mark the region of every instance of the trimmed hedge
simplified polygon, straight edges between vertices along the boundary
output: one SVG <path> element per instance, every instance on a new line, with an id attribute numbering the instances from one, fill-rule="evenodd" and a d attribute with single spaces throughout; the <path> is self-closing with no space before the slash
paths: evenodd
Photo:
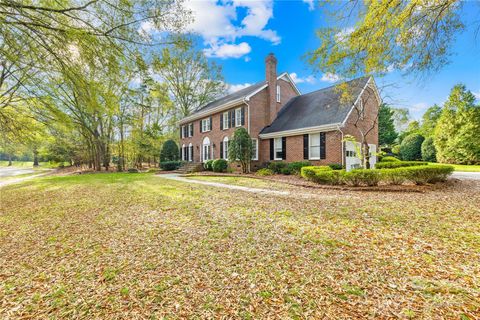
<path id="1" fill-rule="evenodd" d="M 342 170 L 343 168 L 342 164 L 336 163 L 332 163 L 327 165 L 333 170 Z"/>
<path id="2" fill-rule="evenodd" d="M 214 172 L 224 172 L 227 170 L 228 166 L 228 162 L 224 159 L 217 159 L 212 162 L 212 168 Z"/>
<path id="3" fill-rule="evenodd" d="M 381 162 L 399 162 L 401 161 L 397 158 L 392 156 L 387 156 L 383 157 L 380 161 Z"/>
<path id="4" fill-rule="evenodd" d="M 283 169 L 287 167 L 287 163 L 285 162 L 272 162 L 268 164 L 267 168 L 271 170 L 275 173 L 280 174 L 282 170 Z"/>
<path id="5" fill-rule="evenodd" d="M 168 171 L 172 171 L 177 169 L 184 163 L 181 161 L 163 161 L 165 162 L 160 162 L 160 168 L 163 170 Z"/>
<path id="6" fill-rule="evenodd" d="M 387 169 L 405 167 L 415 166 L 419 166 L 428 165 L 428 163 L 427 162 L 413 161 L 394 161 L 392 162 L 382 162 L 376 163 L 375 168 L 378 169 Z"/>
<path id="7" fill-rule="evenodd" d="M 265 168 L 261 168 L 263 169 L 259 169 L 256 173 L 256 175 L 263 176 L 269 176 L 274 174 L 274 173 L 271 169 Z"/>
<path id="8" fill-rule="evenodd" d="M 321 184 L 339 185 L 344 184 L 352 186 L 358 186 L 362 185 L 369 186 L 375 186 L 384 181 L 386 184 L 399 185 L 407 181 L 410 181 L 419 185 L 427 183 L 433 183 L 443 181 L 453 172 L 454 168 L 448 165 L 427 166 L 423 165 L 402 167 L 386 169 L 357 169 L 347 172 L 344 170 L 333 170 L 328 167 L 319 167 L 311 166 L 302 168 L 301 173 L 302 177 L 308 180 Z"/>

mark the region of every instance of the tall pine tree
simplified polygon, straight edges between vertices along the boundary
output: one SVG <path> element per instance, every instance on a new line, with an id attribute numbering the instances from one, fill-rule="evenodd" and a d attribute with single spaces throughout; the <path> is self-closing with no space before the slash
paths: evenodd
<path id="1" fill-rule="evenodd" d="M 388 146 L 394 143 L 398 135 L 395 129 L 393 116 L 394 112 L 387 104 L 381 104 L 379 111 L 379 121 L 378 125 L 379 129 L 379 144 L 382 146 Z"/>

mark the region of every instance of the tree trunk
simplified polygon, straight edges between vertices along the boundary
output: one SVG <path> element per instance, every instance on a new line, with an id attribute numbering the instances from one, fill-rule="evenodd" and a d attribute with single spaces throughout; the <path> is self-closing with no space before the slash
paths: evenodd
<path id="1" fill-rule="evenodd" d="M 38 167 L 39 165 L 38 156 L 38 152 L 37 148 L 34 148 L 33 150 L 33 154 L 34 158 L 33 161 L 33 165 L 34 167 Z"/>
<path id="2" fill-rule="evenodd" d="M 11 154 L 8 154 L 8 166 L 12 166 L 12 158 Z"/>
<path id="3" fill-rule="evenodd" d="M 370 160 L 369 147 L 368 143 L 364 140 L 363 147 L 362 146 L 363 154 L 363 167 L 366 169 L 370 169 Z"/>

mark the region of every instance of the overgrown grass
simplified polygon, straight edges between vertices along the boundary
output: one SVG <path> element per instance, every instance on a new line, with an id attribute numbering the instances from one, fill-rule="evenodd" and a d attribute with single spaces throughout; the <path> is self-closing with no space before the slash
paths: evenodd
<path id="1" fill-rule="evenodd" d="M 23 184 L 7 186 L 0 192 L 0 312 L 3 318 L 96 318 L 107 319 L 158 318 L 181 319 L 188 318 L 289 319 L 390 318 L 395 317 L 473 319 L 478 316 L 480 288 L 480 228 L 479 222 L 480 185 L 473 182 L 458 183 L 448 189 L 426 193 L 365 193 L 331 190 L 296 190 L 311 193 L 310 197 L 286 196 L 268 196 L 173 181 L 149 174 L 112 173 L 39 178 Z"/>
<path id="2" fill-rule="evenodd" d="M 480 165 L 464 165 L 452 164 L 448 164 L 452 166 L 453 166 L 455 171 L 472 172 L 480 172 Z M 428 164 L 433 165 L 442 165 L 439 163 L 433 163 L 431 162 Z"/>

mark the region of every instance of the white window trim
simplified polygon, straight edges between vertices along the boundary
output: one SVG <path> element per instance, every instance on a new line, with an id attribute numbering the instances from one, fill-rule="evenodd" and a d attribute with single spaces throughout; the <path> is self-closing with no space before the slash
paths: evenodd
<path id="1" fill-rule="evenodd" d="M 210 118 L 205 118 L 201 120 L 202 130 L 202 132 L 207 132 L 211 131 L 210 128 Z"/>
<path id="2" fill-rule="evenodd" d="M 188 124 L 188 137 L 193 137 L 193 123 L 189 123 L 191 124 Z"/>
<path id="3" fill-rule="evenodd" d="M 281 90 L 279 85 L 277 85 L 276 88 L 276 102 L 281 102 L 281 93 L 280 89 Z"/>
<path id="4" fill-rule="evenodd" d="M 258 140 L 257 138 L 253 138 L 252 141 L 255 147 L 255 153 L 252 158 L 251 160 L 258 160 Z"/>
<path id="5" fill-rule="evenodd" d="M 182 125 L 180 129 L 181 129 L 181 137 L 182 139 L 185 138 L 184 133 L 184 129 L 185 125 Z"/>
<path id="6" fill-rule="evenodd" d="M 320 160 L 321 158 L 320 150 L 321 148 L 321 134 L 319 133 L 312 133 L 314 134 L 309 134 L 308 154 L 309 160 Z M 313 135 L 318 135 L 319 137 L 319 146 L 318 144 L 319 151 L 319 156 L 317 157 L 312 157 L 311 154 L 312 143 L 312 139 L 311 139 Z"/>
<path id="7" fill-rule="evenodd" d="M 223 130 L 228 129 L 230 128 L 228 124 L 229 122 L 229 115 L 228 110 L 227 112 L 223 112 L 222 116 L 223 118 L 223 126 L 222 128 Z"/>
<path id="8" fill-rule="evenodd" d="M 235 127 L 240 127 L 242 124 L 241 118 L 242 112 L 241 113 L 242 108 L 236 108 L 234 112 L 235 112 Z M 238 111 L 238 115 L 237 113 Z"/>
<path id="9" fill-rule="evenodd" d="M 188 148 L 188 161 L 191 162 L 193 161 L 192 152 L 193 147 L 192 143 L 189 143 Z"/>
<path id="10" fill-rule="evenodd" d="M 283 160 L 282 156 L 281 158 L 277 158 L 277 141 L 279 141 L 281 150 L 283 154 L 283 150 L 282 139 L 281 137 L 279 138 L 275 138 L 274 141 L 274 160 Z"/>
<path id="11" fill-rule="evenodd" d="M 222 155 L 223 159 L 228 159 L 228 145 L 229 141 L 228 137 L 225 137 L 222 142 L 223 146 L 223 153 Z"/>

